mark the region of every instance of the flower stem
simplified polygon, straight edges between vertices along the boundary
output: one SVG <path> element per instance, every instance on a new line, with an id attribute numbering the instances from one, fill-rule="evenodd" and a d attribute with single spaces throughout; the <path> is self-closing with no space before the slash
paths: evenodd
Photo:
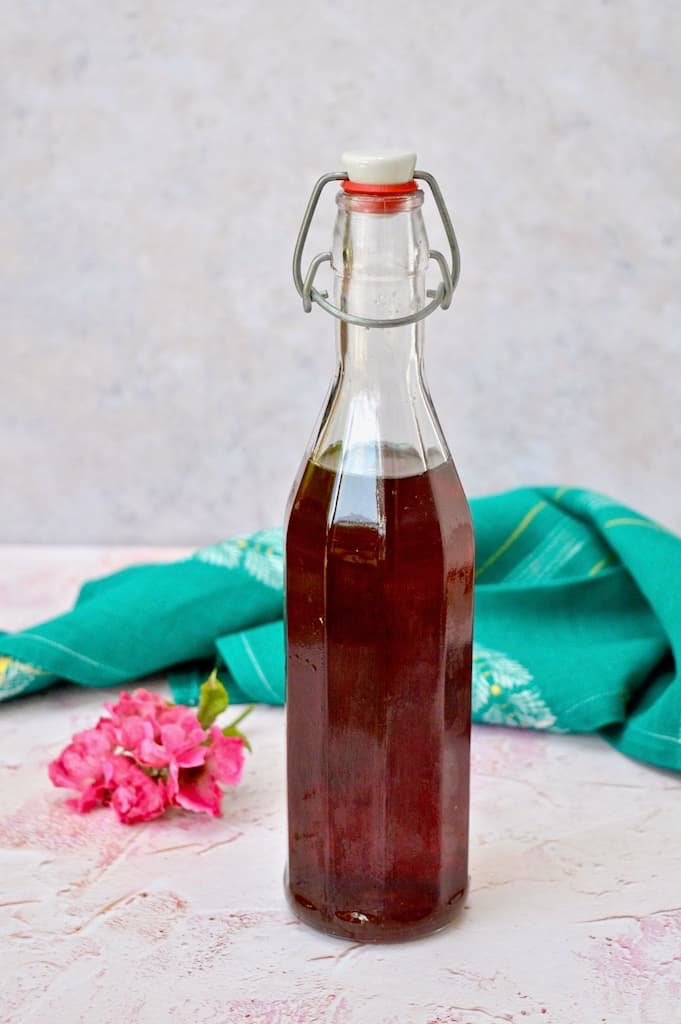
<path id="1" fill-rule="evenodd" d="M 229 724 L 228 728 L 233 728 L 246 718 L 253 710 L 256 704 L 251 704 L 235 719 Z"/>

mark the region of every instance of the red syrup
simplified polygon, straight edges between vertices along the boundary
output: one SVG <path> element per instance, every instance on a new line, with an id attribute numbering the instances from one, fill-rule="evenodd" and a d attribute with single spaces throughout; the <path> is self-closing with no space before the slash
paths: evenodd
<path id="1" fill-rule="evenodd" d="M 451 459 L 424 472 L 415 451 L 383 447 L 375 461 L 387 474 L 346 475 L 332 467 L 341 460 L 331 452 L 306 467 L 291 500 L 286 543 L 287 710 L 289 846 L 287 892 L 297 916 L 315 927 L 356 941 L 395 941 L 432 932 L 449 922 L 458 910 L 467 886 L 470 726 L 474 541 L 468 505 Z"/>

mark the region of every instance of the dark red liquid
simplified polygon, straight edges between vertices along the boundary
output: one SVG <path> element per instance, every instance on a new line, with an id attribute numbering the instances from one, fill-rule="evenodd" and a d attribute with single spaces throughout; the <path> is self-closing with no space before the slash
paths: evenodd
<path id="1" fill-rule="evenodd" d="M 289 811 L 288 893 L 297 915 L 318 928 L 357 940 L 376 941 L 408 938 L 437 929 L 455 914 L 467 884 L 472 603 L 473 593 L 473 536 L 468 506 L 452 463 L 418 474 L 383 477 L 343 475 L 310 461 L 292 501 L 286 540 L 288 793 Z M 403 455 L 393 451 L 392 467 L 410 472 Z"/>

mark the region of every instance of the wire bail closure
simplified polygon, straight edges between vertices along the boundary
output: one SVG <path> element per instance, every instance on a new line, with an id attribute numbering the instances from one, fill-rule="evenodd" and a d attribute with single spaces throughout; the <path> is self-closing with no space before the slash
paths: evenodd
<path id="1" fill-rule="evenodd" d="M 303 216 L 293 255 L 293 278 L 297 290 L 302 299 L 305 312 L 310 312 L 314 302 L 336 318 L 359 326 L 385 328 L 404 326 L 424 319 L 438 308 L 448 309 L 460 275 L 460 253 L 454 229 L 439 186 L 434 176 L 428 172 L 416 170 L 413 178 L 427 182 L 435 201 L 450 248 L 451 266 L 447 262 L 445 256 L 437 250 L 429 250 L 429 257 L 438 264 L 442 279 L 436 290 L 427 290 L 427 295 L 432 301 L 418 311 L 398 318 L 376 319 L 351 314 L 334 305 L 329 299 L 327 291 L 320 292 L 314 285 L 315 276 L 321 264 L 332 261 L 332 255 L 330 251 L 317 254 L 311 261 L 304 279 L 301 270 L 303 252 L 312 220 L 322 192 L 328 183 L 349 179 L 346 172 L 332 172 L 322 175 L 315 184 Z"/>

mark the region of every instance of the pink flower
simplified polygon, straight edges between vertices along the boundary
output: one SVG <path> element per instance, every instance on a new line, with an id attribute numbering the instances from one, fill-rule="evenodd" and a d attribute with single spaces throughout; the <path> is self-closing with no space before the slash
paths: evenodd
<path id="1" fill-rule="evenodd" d="M 124 692 L 115 704 L 108 703 L 105 705 L 110 715 L 109 723 L 115 734 L 117 742 L 120 746 L 136 754 L 142 741 L 149 736 L 154 737 L 156 733 L 155 724 L 158 716 L 167 706 L 166 702 L 158 695 L 139 687 L 131 694 Z"/>
<path id="2" fill-rule="evenodd" d="M 142 688 L 138 688 L 131 694 L 125 691 L 121 695 L 115 704 L 107 703 L 105 705 L 115 723 L 119 725 L 121 720 L 131 716 L 139 716 L 143 718 L 154 719 L 158 713 L 168 707 L 167 703 L 160 695 Z"/>
<path id="3" fill-rule="evenodd" d="M 176 806 L 199 813 L 206 813 L 215 817 L 220 816 L 221 812 L 222 791 L 214 776 L 203 767 L 184 770 L 178 782 L 173 785 L 169 782 L 169 791 L 172 795 L 172 803 Z"/>
<path id="4" fill-rule="evenodd" d="M 244 759 L 244 742 L 240 734 L 227 736 L 212 722 L 228 706 L 228 696 L 215 670 L 202 686 L 197 712 L 183 705 L 171 705 L 158 695 L 141 688 L 122 694 L 116 702 L 105 705 L 109 715 L 99 719 L 95 727 L 75 734 L 71 742 L 49 766 L 49 776 L 55 785 L 74 789 L 79 797 L 68 802 L 83 813 L 99 805 L 111 805 L 120 821 L 127 824 L 149 821 L 160 816 L 171 805 L 216 816 L 221 813 L 222 785 L 235 785 L 241 777 Z M 247 712 L 240 714 L 227 731 L 234 731 Z"/>
<path id="5" fill-rule="evenodd" d="M 224 736 L 222 732 L 218 726 L 212 726 L 210 732 L 211 744 L 206 762 L 207 769 L 212 771 L 217 780 L 228 785 L 236 785 L 241 779 L 244 763 L 244 742 L 240 737 Z"/>
<path id="6" fill-rule="evenodd" d="M 244 761 L 244 748 L 243 739 L 236 737 L 225 737 L 217 726 L 213 726 L 210 731 L 210 745 L 205 748 L 207 752 L 204 763 L 201 767 L 183 769 L 176 780 L 171 776 L 168 782 L 168 790 L 169 796 L 175 805 L 197 812 L 203 812 L 213 816 L 219 816 L 221 812 L 222 791 L 219 782 L 233 786 L 240 780 Z"/>
<path id="7" fill-rule="evenodd" d="M 180 768 L 196 767 L 204 763 L 207 751 L 205 744 L 207 734 L 200 724 L 194 711 L 182 705 L 177 705 L 166 708 L 157 715 L 156 728 L 152 731 L 151 723 L 145 722 L 146 734 L 137 747 L 136 753 L 140 763 L 157 768 L 169 768 L 171 775 L 175 777 Z"/>
<path id="8" fill-rule="evenodd" d="M 162 815 L 168 804 L 165 784 L 162 780 L 152 778 L 130 758 L 123 755 L 116 755 L 109 761 L 107 773 L 110 777 L 112 789 L 111 803 L 120 821 L 126 824 L 132 824 L 153 819 Z"/>
<path id="9" fill-rule="evenodd" d="M 108 729 L 98 724 L 95 728 L 82 731 L 74 734 L 72 741 L 48 767 L 49 777 L 55 786 L 73 789 L 80 793 L 79 798 L 70 802 L 81 812 L 85 813 L 99 804 L 107 802 L 108 792 L 105 777 L 105 766 L 112 753 L 115 740 Z"/>

